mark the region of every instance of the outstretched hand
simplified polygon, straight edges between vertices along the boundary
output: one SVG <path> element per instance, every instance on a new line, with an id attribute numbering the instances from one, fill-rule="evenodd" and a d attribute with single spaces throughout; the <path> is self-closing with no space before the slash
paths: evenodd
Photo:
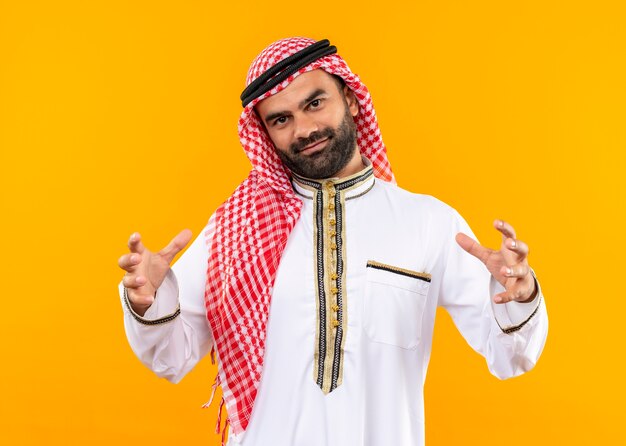
<path id="1" fill-rule="evenodd" d="M 482 246 L 472 238 L 463 233 L 458 233 L 455 240 L 463 249 L 483 262 L 489 271 L 499 283 L 505 287 L 505 291 L 494 296 L 494 303 L 505 303 L 510 301 L 527 302 L 533 299 L 537 292 L 535 281 L 527 261 L 529 249 L 525 243 L 516 239 L 515 229 L 509 224 L 501 220 L 494 220 L 494 226 L 502 235 L 502 243 L 499 251 L 493 250 Z"/>
<path id="2" fill-rule="evenodd" d="M 148 250 L 142 243 L 140 234 L 135 232 L 130 237 L 128 244 L 130 253 L 121 256 L 117 264 L 126 272 L 121 283 L 127 288 L 128 297 L 133 310 L 142 316 L 153 303 L 156 290 L 161 284 L 170 268 L 170 264 L 178 252 L 185 248 L 192 236 L 190 229 L 185 229 L 172 239 L 168 245 L 158 252 L 154 253 Z"/>

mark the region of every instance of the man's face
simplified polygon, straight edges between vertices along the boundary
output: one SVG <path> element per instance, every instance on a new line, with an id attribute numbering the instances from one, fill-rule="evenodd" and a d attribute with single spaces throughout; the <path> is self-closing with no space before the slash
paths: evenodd
<path id="1" fill-rule="evenodd" d="M 320 179 L 333 177 L 345 167 L 355 154 L 356 146 L 356 127 L 353 118 L 358 112 L 358 103 L 352 91 L 347 87 L 342 88 L 332 76 L 319 68 L 300 75 L 282 91 L 258 103 L 255 108 L 275 146 L 277 155 L 290 170 L 305 177 Z"/>

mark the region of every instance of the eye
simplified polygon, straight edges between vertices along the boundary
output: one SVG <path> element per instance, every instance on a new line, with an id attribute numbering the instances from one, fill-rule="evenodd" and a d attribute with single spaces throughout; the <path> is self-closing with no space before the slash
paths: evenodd
<path id="1" fill-rule="evenodd" d="M 309 107 L 312 108 L 318 108 L 321 104 L 321 99 L 315 99 L 309 103 Z"/>
<path id="2" fill-rule="evenodd" d="M 282 116 L 273 121 L 273 125 L 279 125 L 283 124 L 287 121 L 287 117 L 286 116 Z"/>

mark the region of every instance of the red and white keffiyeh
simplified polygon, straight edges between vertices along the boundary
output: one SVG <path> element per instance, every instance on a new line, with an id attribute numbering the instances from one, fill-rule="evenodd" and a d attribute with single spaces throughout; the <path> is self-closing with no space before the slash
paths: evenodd
<path id="1" fill-rule="evenodd" d="M 372 161 L 375 176 L 383 180 L 395 182 L 387 157 L 369 92 L 365 86 L 337 53 L 323 57 L 298 70 L 268 92 L 253 100 L 243 109 L 238 125 L 240 141 L 253 166 L 248 178 L 241 183 L 232 195 L 214 214 L 215 226 L 211 234 L 205 234 L 210 241 L 205 298 L 208 319 L 214 338 L 220 364 L 219 378 L 228 415 L 227 421 L 235 435 L 245 431 L 250 419 L 262 373 L 268 316 L 273 286 L 280 259 L 290 233 L 299 218 L 302 202 L 293 191 L 288 172 L 275 153 L 273 144 L 253 109 L 256 103 L 283 90 L 300 74 L 319 68 L 341 77 L 354 92 L 359 102 L 359 114 L 354 118 L 357 125 L 357 143 L 362 153 Z M 315 40 L 297 37 L 279 40 L 266 48 L 255 58 L 248 72 L 246 85 L 281 60 L 313 44 Z"/>

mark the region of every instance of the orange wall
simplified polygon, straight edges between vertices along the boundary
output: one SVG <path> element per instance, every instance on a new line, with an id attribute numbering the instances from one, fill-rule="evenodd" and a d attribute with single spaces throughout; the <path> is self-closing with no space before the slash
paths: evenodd
<path id="1" fill-rule="evenodd" d="M 3 315 L 0 327 L 0 444 L 95 444 L 219 444 L 214 433 L 215 408 L 200 410 L 210 393 L 214 367 L 206 359 L 177 386 L 156 378 L 135 359 L 125 339 L 116 287 L 122 275 L 116 264 L 131 231 L 141 231 L 148 246 L 157 250 L 185 226 L 198 233 L 210 215 L 246 175 L 250 166 L 239 145 L 236 129 L 245 74 L 253 56 L 275 39 L 295 35 L 329 39 L 371 90 L 398 183 L 411 191 L 432 194 L 460 210 L 483 242 L 495 248 L 500 240 L 490 224 L 496 216 L 511 221 L 531 248 L 530 261 L 542 283 L 550 316 L 550 332 L 545 352 L 534 372 L 503 383 L 489 375 L 483 360 L 466 345 L 444 312 L 437 320 L 433 356 L 426 387 L 427 436 L 430 446 L 455 444 L 481 445 L 570 444 L 620 444 L 625 441 L 623 402 L 626 396 L 623 375 L 625 305 L 623 295 L 625 124 L 625 13 L 622 1 L 571 2 L 425 1 L 376 3 L 324 1 L 318 3 L 162 1 L 65 1 L 49 2 L 0 2 L 0 115 Z"/>

